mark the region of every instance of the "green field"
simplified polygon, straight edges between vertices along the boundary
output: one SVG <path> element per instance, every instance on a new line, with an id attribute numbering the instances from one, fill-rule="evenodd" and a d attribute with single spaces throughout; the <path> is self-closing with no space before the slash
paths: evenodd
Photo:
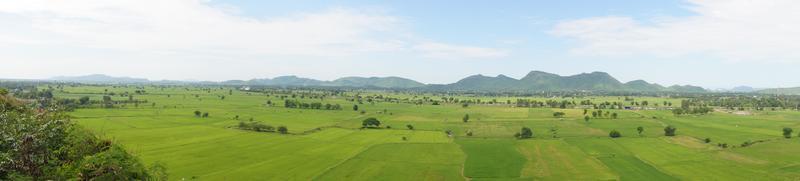
<path id="1" fill-rule="evenodd" d="M 781 134 L 784 126 L 800 130 L 800 112 L 787 110 L 771 111 L 754 111 L 746 116 L 719 111 L 704 115 L 674 115 L 664 105 L 648 110 L 603 109 L 620 115 L 615 119 L 604 117 L 584 121 L 583 108 L 522 108 L 504 102 L 521 98 L 453 95 L 460 99 L 496 100 L 500 103 L 471 104 L 465 107 L 461 103 L 417 104 L 412 102 L 425 99 L 439 100 L 441 95 L 370 91 L 329 94 L 325 91 L 305 90 L 287 90 L 267 92 L 241 91 L 231 87 L 155 86 L 66 86 L 55 93 L 56 97 L 76 99 L 87 95 L 92 101 L 101 101 L 106 94 L 116 101 L 136 100 L 140 103 L 120 103 L 111 108 L 102 108 L 99 104 L 78 109 L 69 113 L 76 122 L 102 137 L 116 141 L 147 163 L 160 162 L 167 165 L 171 180 L 191 179 L 208 180 L 796 180 L 800 179 L 800 138 L 785 139 Z M 326 110 L 287 108 L 282 104 L 287 100 L 342 105 L 342 110 Z M 288 128 L 288 134 L 237 129 L 238 124 L 251 121 Z M 578 101 L 582 100 L 624 102 L 622 97 L 597 97 L 565 98 L 525 97 L 534 100 Z M 681 100 L 677 98 L 655 97 L 634 97 L 652 102 L 671 102 L 673 107 L 679 107 Z M 382 122 L 380 129 L 362 129 L 362 120 L 370 117 L 376 118 Z M 523 127 L 533 128 L 533 139 L 516 139 L 513 135 Z M 677 136 L 664 136 L 663 128 L 668 125 L 677 127 Z M 621 131 L 622 138 L 608 138 L 611 130 Z M 194 110 L 210 114 L 206 118 L 194 116 Z M 554 111 L 567 113 L 562 119 L 553 117 Z M 739 145 L 748 141 L 762 141 L 745 147 Z M 366 98 L 360 103 L 352 99 L 357 96 Z M 640 126 L 645 130 L 640 136 L 635 129 Z M 727 143 L 731 147 L 721 148 L 719 143 Z M 466 113 L 470 117 L 466 123 L 462 119 Z M 358 111 L 353 111 L 353 105 L 358 105 Z M 712 143 L 702 142 L 709 137 Z"/>

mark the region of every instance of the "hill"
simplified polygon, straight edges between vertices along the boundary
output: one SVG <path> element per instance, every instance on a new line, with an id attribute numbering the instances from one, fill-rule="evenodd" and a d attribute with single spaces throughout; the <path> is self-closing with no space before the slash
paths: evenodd
<path id="1" fill-rule="evenodd" d="M 772 94 L 787 94 L 800 95 L 800 87 L 793 87 L 791 88 L 777 88 L 765 89 L 756 91 L 757 93 Z"/>
<path id="2" fill-rule="evenodd" d="M 493 91 L 497 92 L 508 91 L 524 92 L 535 91 L 636 91 L 643 92 L 663 91 L 686 92 L 705 92 L 705 88 L 687 85 L 682 87 L 677 85 L 666 88 L 657 84 L 652 84 L 642 80 L 637 80 L 625 83 L 622 83 L 607 73 L 601 72 L 582 73 L 577 75 L 565 76 L 539 71 L 532 71 L 519 80 L 502 75 L 495 77 L 480 75 L 475 75 L 464 78 L 455 83 L 430 87 L 431 89 L 442 90 L 488 91 Z"/>
<path id="3" fill-rule="evenodd" d="M 64 76 L 54 77 L 49 80 L 64 81 L 72 82 L 93 83 L 146 83 L 150 80 L 142 78 L 120 77 L 114 77 L 102 74 L 90 74 L 92 75 L 78 76 Z"/>
<path id="4" fill-rule="evenodd" d="M 531 92 L 554 91 L 609 91 L 650 92 L 706 92 L 705 88 L 688 85 L 677 85 L 666 87 L 641 80 L 636 80 L 624 83 L 621 82 L 606 72 L 595 72 L 564 76 L 541 71 L 532 71 L 519 79 L 512 78 L 501 74 L 493 77 L 479 74 L 466 77 L 454 83 L 441 85 L 425 84 L 410 79 L 398 77 L 345 77 L 329 81 L 319 80 L 291 75 L 272 78 L 267 78 L 244 80 L 231 80 L 220 82 L 197 81 L 184 83 L 233 85 L 266 86 L 294 86 L 303 87 L 308 86 L 327 87 L 347 87 L 401 89 L 411 89 L 433 91 L 471 91 L 494 92 Z M 56 77 L 51 80 L 91 83 L 175 83 L 181 81 L 150 81 L 143 79 L 124 77 L 114 77 L 98 74 L 84 76 L 70 77 Z"/>

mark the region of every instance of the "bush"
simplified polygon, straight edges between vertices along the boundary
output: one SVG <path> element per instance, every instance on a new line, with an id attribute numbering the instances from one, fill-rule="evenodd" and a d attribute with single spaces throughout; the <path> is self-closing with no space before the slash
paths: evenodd
<path id="1" fill-rule="evenodd" d="M 414 130 L 414 126 L 409 124 L 405 126 L 410 130 Z"/>
<path id="2" fill-rule="evenodd" d="M 665 136 L 675 136 L 676 134 L 676 130 L 678 129 L 674 127 L 670 125 L 671 126 L 668 126 L 664 128 Z"/>
<path id="3" fill-rule="evenodd" d="M 784 128 L 783 129 L 783 136 L 788 139 L 789 138 L 791 138 L 793 130 L 794 129 L 786 127 Z"/>
<path id="4" fill-rule="evenodd" d="M 711 141 L 711 139 L 709 138 L 705 138 L 704 141 L 706 143 L 710 143 Z"/>
<path id="5" fill-rule="evenodd" d="M 362 121 L 362 126 L 366 128 L 367 127 L 379 127 L 381 123 L 380 122 L 380 121 L 375 118 L 371 117 Z"/>
<path id="6" fill-rule="evenodd" d="M 616 130 L 612 130 L 609 134 L 610 137 L 613 138 L 617 138 L 622 136 L 620 132 Z"/>
<path id="7" fill-rule="evenodd" d="M 516 137 L 520 139 L 532 138 L 533 137 L 533 133 L 532 129 L 531 129 L 527 127 L 523 127 L 519 133 L 515 134 L 515 138 Z"/>
<path id="8" fill-rule="evenodd" d="M 284 134 L 288 134 L 288 128 L 285 126 L 279 126 L 277 130 L 278 130 L 279 133 Z"/>

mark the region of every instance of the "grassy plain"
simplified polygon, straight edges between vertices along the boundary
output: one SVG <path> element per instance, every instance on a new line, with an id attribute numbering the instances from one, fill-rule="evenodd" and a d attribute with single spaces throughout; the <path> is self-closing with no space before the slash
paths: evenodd
<path id="1" fill-rule="evenodd" d="M 668 110 L 602 110 L 618 113 L 620 118 L 594 118 L 584 121 L 583 109 L 537 108 L 521 108 L 504 102 L 520 97 L 482 97 L 458 95 L 459 99 L 497 100 L 498 104 L 472 104 L 464 108 L 461 103 L 415 104 L 410 102 L 428 97 L 437 101 L 441 95 L 382 92 L 348 92 L 323 98 L 299 97 L 320 92 L 298 90 L 280 93 L 246 92 L 227 87 L 82 86 L 66 87 L 56 93 L 56 97 L 76 99 L 85 96 L 97 101 L 114 91 L 113 101 L 140 100 L 138 104 L 118 104 L 113 108 L 102 108 L 98 105 L 69 113 L 79 124 L 100 135 L 118 142 L 148 163 L 161 162 L 168 166 L 171 179 L 234 180 L 548 180 L 800 180 L 800 138 L 784 139 L 781 135 L 781 128 L 790 127 L 800 131 L 800 113 L 791 111 L 758 111 L 749 116 L 717 112 L 706 115 L 691 115 L 675 116 Z M 275 126 L 287 126 L 289 134 L 267 133 L 237 129 L 238 122 L 251 120 Z M 284 99 L 342 105 L 343 110 L 324 110 L 284 108 Z M 521 99 L 626 102 L 623 97 L 605 97 L 573 98 L 529 97 Z M 354 95 L 392 97 L 404 101 L 350 101 Z M 361 129 L 361 120 L 373 116 L 383 123 L 381 129 Z M 659 97 L 632 97 L 637 100 L 661 103 L 667 101 L 678 107 L 681 99 Z M 533 128 L 534 138 L 519 140 L 511 136 L 523 127 Z M 665 137 L 662 130 L 668 124 L 678 128 L 678 137 Z M 619 130 L 624 137 L 614 139 L 607 137 L 610 130 Z M 208 118 L 195 117 L 193 111 L 209 112 Z M 553 118 L 554 111 L 567 113 L 564 118 Z M 742 148 L 741 142 L 764 141 Z M 729 143 L 729 148 L 718 148 L 719 143 Z M 645 129 L 641 136 L 635 129 L 640 126 Z M 470 118 L 466 123 L 461 119 L 468 113 Z M 704 138 L 710 138 L 712 143 L 703 143 Z M 134 97 L 118 96 L 126 92 Z M 138 90 L 145 90 L 144 94 L 134 94 Z M 407 129 L 405 125 L 412 125 L 414 130 Z M 358 112 L 351 108 L 358 104 Z"/>

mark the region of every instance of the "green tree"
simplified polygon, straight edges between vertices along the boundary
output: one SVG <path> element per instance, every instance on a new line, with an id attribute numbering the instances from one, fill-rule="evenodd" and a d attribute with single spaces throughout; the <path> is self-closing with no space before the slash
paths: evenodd
<path id="1" fill-rule="evenodd" d="M 277 129 L 279 133 L 283 134 L 287 134 L 288 132 L 288 128 L 285 126 L 279 126 Z"/>
<path id="2" fill-rule="evenodd" d="M 637 131 L 640 137 L 641 136 L 642 136 L 644 129 L 642 126 L 638 126 L 640 127 L 637 127 Z"/>
<path id="3" fill-rule="evenodd" d="M 614 113 L 612 113 L 611 116 L 612 119 L 617 119 L 618 115 L 616 112 Z"/>
<path id="4" fill-rule="evenodd" d="M 414 130 L 414 126 L 410 124 L 406 125 L 406 127 L 410 130 Z"/>
<path id="5" fill-rule="evenodd" d="M 524 139 L 533 137 L 533 133 L 532 129 L 531 129 L 527 127 L 523 127 L 519 133 L 515 134 L 516 137 L 520 139 Z"/>
<path id="6" fill-rule="evenodd" d="M 584 121 L 587 123 L 589 123 L 590 119 L 590 118 L 588 115 L 584 117 Z"/>
<path id="7" fill-rule="evenodd" d="M 84 97 L 79 98 L 79 102 L 81 105 L 85 105 L 89 104 L 90 100 L 90 97 L 86 96 L 82 96 Z"/>
<path id="8" fill-rule="evenodd" d="M 566 115 L 565 114 L 564 112 L 554 112 L 553 115 L 553 117 L 560 118 Z"/>
<path id="9" fill-rule="evenodd" d="M 462 121 L 466 123 L 467 122 L 468 122 L 470 118 L 469 115 L 470 114 L 465 114 L 463 118 L 462 117 Z"/>
<path id="10" fill-rule="evenodd" d="M 620 132 L 616 130 L 612 130 L 609 134 L 610 137 L 613 138 L 617 138 L 622 136 Z"/>
<path id="11" fill-rule="evenodd" d="M 794 129 L 786 127 L 784 128 L 783 129 L 783 136 L 788 139 L 789 138 L 791 138 L 793 130 Z"/>
<path id="12" fill-rule="evenodd" d="M 671 126 L 668 126 L 664 128 L 665 136 L 675 136 L 676 134 L 676 130 L 678 129 L 674 127 L 670 125 Z"/>
<path id="13" fill-rule="evenodd" d="M 356 111 L 358 111 L 359 108 L 357 104 L 356 106 L 354 103 L 353 108 L 353 110 Z"/>
<path id="14" fill-rule="evenodd" d="M 362 126 L 365 127 L 379 127 L 381 123 L 380 122 L 378 119 L 371 117 L 362 121 Z"/>
<path id="15" fill-rule="evenodd" d="M 710 143 L 711 141 L 711 139 L 709 138 L 705 138 L 704 141 L 706 143 Z"/>
<path id="16" fill-rule="evenodd" d="M 202 113 L 198 110 L 196 110 L 195 112 L 194 110 L 194 114 L 196 117 L 200 117 Z"/>

